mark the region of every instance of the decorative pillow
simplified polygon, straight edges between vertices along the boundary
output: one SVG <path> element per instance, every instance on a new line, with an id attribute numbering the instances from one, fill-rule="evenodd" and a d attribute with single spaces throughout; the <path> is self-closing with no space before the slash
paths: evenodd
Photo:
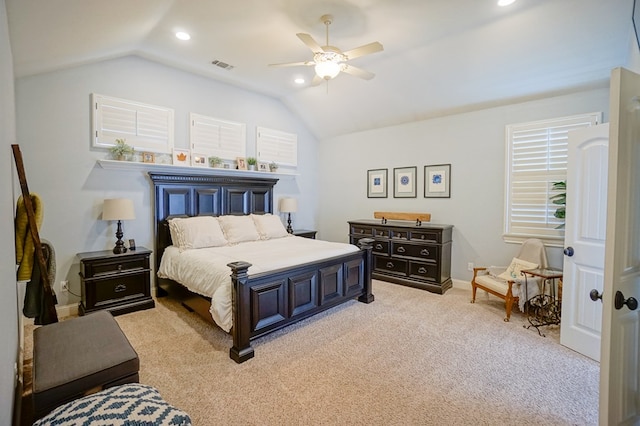
<path id="1" fill-rule="evenodd" d="M 271 214 L 257 215 L 252 213 L 252 215 L 256 228 L 262 239 L 280 238 L 289 236 L 290 235 L 286 230 L 279 217 Z"/>
<path id="2" fill-rule="evenodd" d="M 504 279 L 508 281 L 512 281 L 523 278 L 521 274 L 521 270 L 533 269 L 537 268 L 538 264 L 533 263 L 520 259 L 514 257 L 511 263 L 507 269 L 497 277 Z"/>
<path id="3" fill-rule="evenodd" d="M 228 244 L 218 221 L 214 216 L 196 216 L 187 218 L 174 218 L 169 220 L 169 226 L 173 244 L 181 250 L 210 247 L 224 246 Z"/>
<path id="4" fill-rule="evenodd" d="M 107 424 L 115 426 L 134 425 L 173 425 L 188 426 L 192 424 L 188 414 L 168 404 L 161 396 L 157 389 L 147 385 L 133 383 L 112 387 L 104 390 L 72 401 L 57 408 L 44 417 L 35 422 L 33 426 L 58 425 L 103 425 Z"/>
<path id="5" fill-rule="evenodd" d="M 260 236 L 256 228 L 254 221 L 250 215 L 242 216 L 237 216 L 229 215 L 227 216 L 220 216 L 218 220 L 228 242 L 232 244 L 248 241 L 255 241 L 260 239 Z"/>

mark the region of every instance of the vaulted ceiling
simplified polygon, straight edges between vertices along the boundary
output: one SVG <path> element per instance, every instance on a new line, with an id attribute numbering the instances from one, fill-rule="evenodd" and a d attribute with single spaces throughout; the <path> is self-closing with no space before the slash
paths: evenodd
<path id="1" fill-rule="evenodd" d="M 633 35 L 632 17 L 633 0 L 518 0 L 509 7 L 498 7 L 494 0 L 83 0 L 6 0 L 10 34 L 16 78 L 121 56 L 135 55 L 277 98 L 298 114 L 318 139 L 515 101 L 607 86 L 611 68 L 627 64 Z M 384 47 L 384 51 L 354 59 L 349 63 L 377 75 L 370 81 L 343 74 L 325 84 L 310 86 L 314 67 L 273 68 L 267 64 L 311 60 L 313 53 L 295 34 L 307 33 L 324 46 L 326 28 L 320 18 L 326 14 L 334 15 L 330 30 L 330 44 L 345 51 L 378 40 Z M 184 43 L 173 35 L 178 30 L 190 32 L 192 39 Z M 211 64 L 216 59 L 234 67 L 227 70 Z M 299 86 L 292 80 L 300 75 L 308 82 Z"/>

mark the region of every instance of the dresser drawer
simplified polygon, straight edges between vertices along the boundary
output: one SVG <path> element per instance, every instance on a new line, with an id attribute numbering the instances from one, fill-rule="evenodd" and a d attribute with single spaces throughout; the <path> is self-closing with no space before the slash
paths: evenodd
<path id="1" fill-rule="evenodd" d="M 410 277 L 415 278 L 432 281 L 437 281 L 438 276 L 437 269 L 438 269 L 436 264 L 432 264 L 416 262 L 409 262 L 409 273 Z"/>
<path id="2" fill-rule="evenodd" d="M 367 236 L 371 236 L 373 235 L 373 231 L 372 227 L 365 226 L 361 225 L 352 225 L 351 228 L 351 233 L 355 236 L 359 236 L 363 237 Z"/>
<path id="3" fill-rule="evenodd" d="M 373 235 L 377 238 L 390 238 L 391 234 L 390 230 L 387 228 L 379 228 L 375 227 L 374 229 L 373 227 Z"/>
<path id="4" fill-rule="evenodd" d="M 410 239 L 412 240 L 428 242 L 441 242 L 441 233 L 436 231 L 430 231 L 426 230 L 424 231 L 412 230 L 410 234 Z"/>
<path id="5" fill-rule="evenodd" d="M 380 240 L 376 240 L 373 244 L 373 252 L 377 254 L 388 255 L 389 253 L 389 241 Z"/>
<path id="6" fill-rule="evenodd" d="M 404 240 L 408 240 L 409 239 L 410 231 L 401 229 L 391 229 L 390 232 L 391 237 L 394 239 Z"/>
<path id="7" fill-rule="evenodd" d="M 408 243 L 404 243 L 393 241 L 392 255 L 411 257 L 418 258 L 423 260 L 436 262 L 438 259 L 438 246 L 430 245 L 417 245 Z"/>
<path id="8" fill-rule="evenodd" d="M 388 272 L 397 274 L 406 275 L 407 271 L 407 266 L 408 262 L 406 260 L 391 258 L 392 257 L 375 256 L 375 269 L 384 272 Z"/>
<path id="9" fill-rule="evenodd" d="M 109 306 L 122 301 L 126 301 L 135 298 L 148 296 L 148 288 L 147 284 L 149 277 L 149 271 L 138 274 L 130 274 L 109 278 L 93 280 L 89 285 L 92 286 L 91 296 L 87 297 L 86 304 L 87 309 L 98 308 L 102 306 Z"/>

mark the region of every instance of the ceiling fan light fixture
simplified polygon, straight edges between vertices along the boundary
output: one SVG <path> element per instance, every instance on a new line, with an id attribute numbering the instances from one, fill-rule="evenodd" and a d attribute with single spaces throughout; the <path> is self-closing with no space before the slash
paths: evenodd
<path id="1" fill-rule="evenodd" d="M 329 61 L 324 61 L 316 63 L 315 67 L 315 71 L 318 76 L 326 80 L 332 79 L 336 77 L 340 73 L 341 69 L 341 65 L 337 62 Z"/>

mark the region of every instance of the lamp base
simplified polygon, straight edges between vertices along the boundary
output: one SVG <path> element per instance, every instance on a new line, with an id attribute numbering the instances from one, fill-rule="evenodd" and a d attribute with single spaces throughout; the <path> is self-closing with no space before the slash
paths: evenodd
<path id="1" fill-rule="evenodd" d="M 114 255 L 115 254 L 120 254 L 124 253 L 128 250 L 127 249 L 124 245 L 124 241 L 122 240 L 123 234 L 121 221 L 119 220 L 118 219 L 116 235 L 117 239 L 116 244 L 113 250 Z"/>
<path id="2" fill-rule="evenodd" d="M 286 229 L 289 234 L 293 234 L 293 229 L 291 225 L 291 215 L 292 214 L 288 213 L 288 218 L 287 223 L 288 225 Z"/>

